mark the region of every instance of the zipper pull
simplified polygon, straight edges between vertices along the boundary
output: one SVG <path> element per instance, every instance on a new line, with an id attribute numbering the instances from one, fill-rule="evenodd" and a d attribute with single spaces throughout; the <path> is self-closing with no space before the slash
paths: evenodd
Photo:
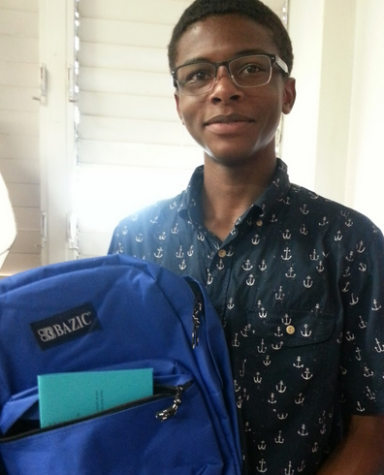
<path id="1" fill-rule="evenodd" d="M 163 422 L 174 416 L 182 402 L 182 401 L 181 397 L 185 389 L 189 387 L 191 384 L 191 382 L 185 383 L 187 384 L 177 386 L 173 388 L 175 391 L 174 400 L 172 406 L 156 413 L 156 418 Z"/>
<path id="2" fill-rule="evenodd" d="M 200 325 L 200 318 L 202 310 L 202 304 L 196 297 L 195 301 L 193 313 L 192 317 L 193 321 L 192 342 L 192 349 L 194 349 L 198 346 L 199 342 L 199 337 L 198 333 Z"/>

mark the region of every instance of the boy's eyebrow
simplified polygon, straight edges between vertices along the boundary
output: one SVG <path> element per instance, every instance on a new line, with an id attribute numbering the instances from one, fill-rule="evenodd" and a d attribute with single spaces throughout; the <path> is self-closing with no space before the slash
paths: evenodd
<path id="1" fill-rule="evenodd" d="M 260 49 L 254 48 L 256 49 L 252 49 L 242 50 L 237 52 L 229 58 L 227 59 L 229 60 L 232 58 L 237 58 L 235 57 L 240 56 L 250 54 L 250 55 L 255 54 L 266 54 L 267 52 L 266 50 Z M 210 58 L 199 56 L 197 57 L 189 58 L 179 65 L 182 65 L 197 62 L 214 62 L 209 59 Z"/>

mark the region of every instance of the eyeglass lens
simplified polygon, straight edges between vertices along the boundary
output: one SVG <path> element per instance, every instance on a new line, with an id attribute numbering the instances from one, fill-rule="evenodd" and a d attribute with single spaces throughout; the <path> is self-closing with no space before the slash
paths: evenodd
<path id="1" fill-rule="evenodd" d="M 270 79 L 272 71 L 272 67 L 270 57 L 263 55 L 249 55 L 236 58 L 229 63 L 229 68 L 231 76 L 236 85 L 243 87 L 254 87 L 261 86 L 268 83 Z M 217 67 L 211 63 L 200 62 L 180 67 L 177 71 L 177 75 L 176 79 L 181 93 L 187 95 L 196 95 L 203 94 L 211 90 L 215 81 Z"/>

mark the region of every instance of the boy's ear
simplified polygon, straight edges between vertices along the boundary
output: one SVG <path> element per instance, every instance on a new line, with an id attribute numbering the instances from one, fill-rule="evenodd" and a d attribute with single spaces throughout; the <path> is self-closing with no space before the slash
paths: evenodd
<path id="1" fill-rule="evenodd" d="M 282 112 L 285 114 L 289 114 L 291 111 L 294 105 L 296 97 L 296 80 L 293 78 L 288 78 L 285 82 L 284 88 L 283 105 Z"/>

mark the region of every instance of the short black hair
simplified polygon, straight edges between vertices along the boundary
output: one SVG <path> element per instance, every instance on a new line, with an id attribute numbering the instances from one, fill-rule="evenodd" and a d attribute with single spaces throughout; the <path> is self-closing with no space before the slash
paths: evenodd
<path id="1" fill-rule="evenodd" d="M 280 57 L 287 63 L 289 74 L 293 66 L 293 54 L 291 41 L 287 31 L 284 25 L 280 19 L 272 10 L 259 0 L 195 0 L 183 13 L 173 30 L 171 40 L 168 46 L 168 59 L 170 70 L 174 70 L 177 54 L 177 49 L 179 41 L 182 36 L 192 24 L 212 16 L 230 14 L 236 14 L 244 16 L 269 29 L 272 34 L 272 38 L 278 48 Z"/>

